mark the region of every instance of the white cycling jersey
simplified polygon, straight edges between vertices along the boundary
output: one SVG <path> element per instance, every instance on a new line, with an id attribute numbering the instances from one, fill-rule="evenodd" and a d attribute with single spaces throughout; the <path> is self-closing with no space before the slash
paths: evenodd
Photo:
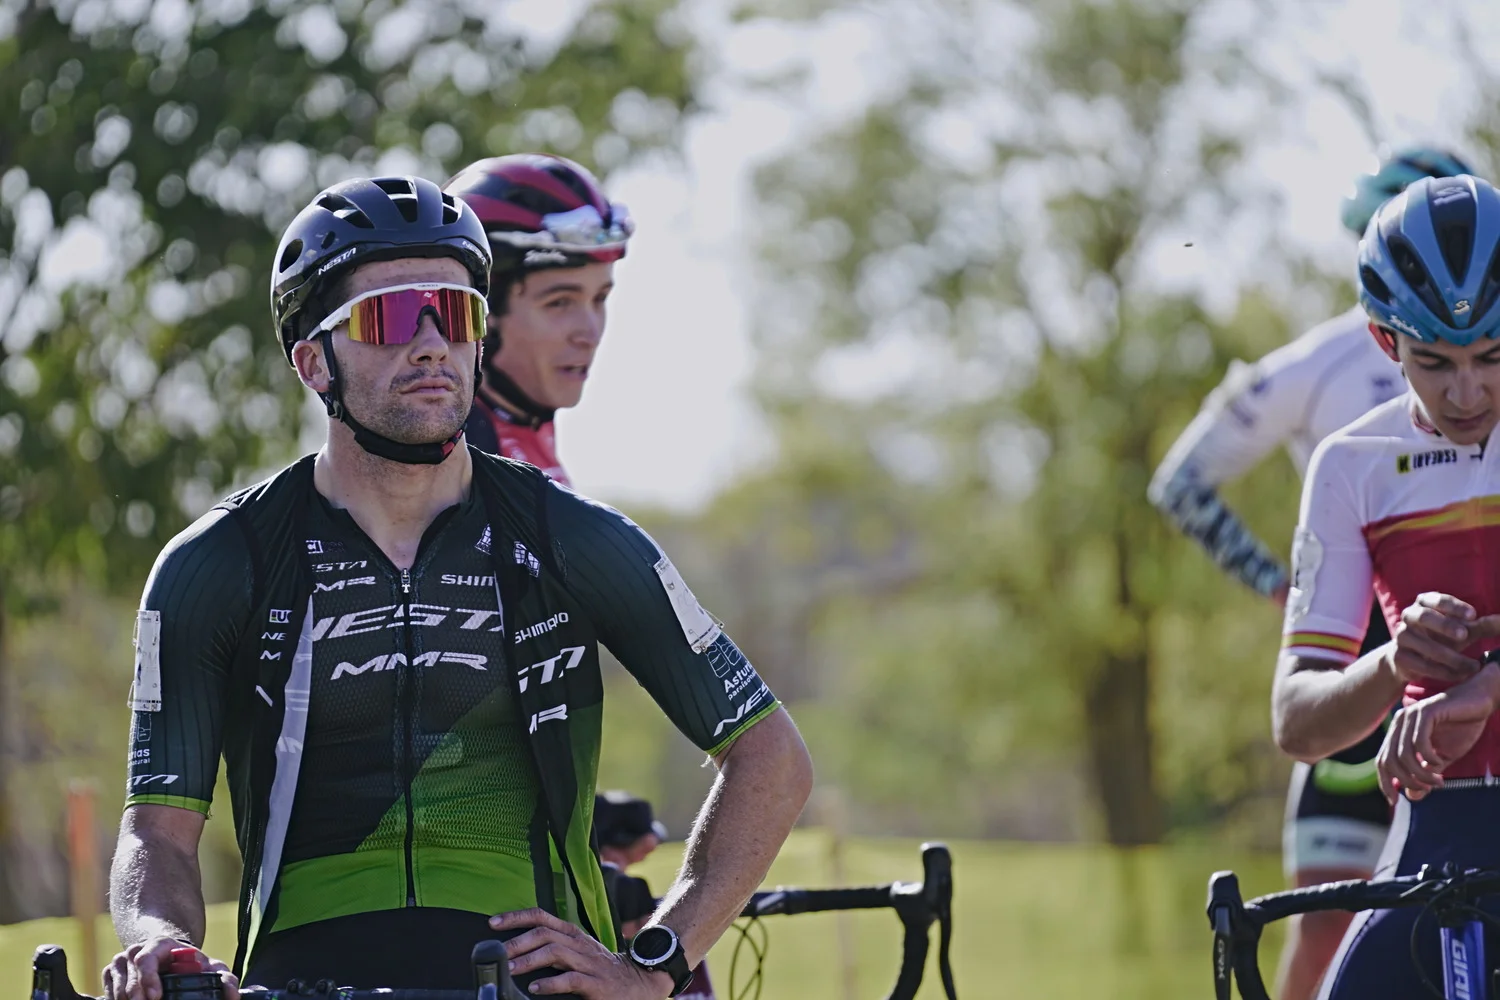
<path id="1" fill-rule="evenodd" d="M 1253 363 L 1236 362 L 1170 450 L 1153 477 L 1149 498 L 1188 535 L 1203 544 L 1220 564 L 1262 593 L 1271 594 L 1287 581 L 1284 567 L 1217 498 L 1215 488 L 1249 471 L 1279 445 L 1286 447 L 1299 471 L 1304 472 L 1312 452 L 1323 438 L 1404 391 L 1405 385 L 1399 366 L 1388 358 L 1369 333 L 1367 315 L 1357 307 L 1319 325 Z"/>
<path id="2" fill-rule="evenodd" d="M 1420 595 L 1430 590 L 1451 594 L 1473 605 L 1480 616 L 1500 611 L 1500 448 L 1452 444 L 1436 431 L 1413 394 L 1383 405 L 1326 439 L 1315 452 L 1304 490 L 1293 556 L 1294 576 L 1286 607 L 1282 644 L 1287 653 L 1348 664 L 1357 658 L 1365 633 L 1373 592 L 1389 625 Z M 1443 772 L 1447 779 L 1500 774 L 1500 717 L 1492 717 L 1471 751 Z M 1408 704 L 1447 688 L 1447 683 L 1424 679 L 1407 683 Z M 1484 639 L 1464 651 L 1476 659 L 1500 644 L 1500 640 Z"/>

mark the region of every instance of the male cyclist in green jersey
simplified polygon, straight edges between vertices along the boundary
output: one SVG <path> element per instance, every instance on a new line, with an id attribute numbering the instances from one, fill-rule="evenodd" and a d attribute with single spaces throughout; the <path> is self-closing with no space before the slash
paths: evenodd
<path id="1" fill-rule="evenodd" d="M 327 446 L 265 481 L 228 498 L 167 545 L 148 580 L 137 625 L 128 797 L 112 874 L 111 909 L 123 948 L 103 973 L 110 997 L 158 1000 L 161 964 L 173 948 L 201 945 L 206 922 L 196 853 L 222 755 L 244 867 L 233 972 L 218 961 L 231 995 L 239 981 L 278 988 L 292 978 L 361 987 L 468 988 L 470 947 L 486 937 L 505 939 L 518 985 L 540 995 L 651 1000 L 676 994 L 763 877 L 811 790 L 811 763 L 789 716 L 652 540 L 619 512 L 579 496 L 531 467 L 463 446 L 484 332 L 490 258 L 483 225 L 463 203 L 422 179 L 391 177 L 344 182 L 322 193 L 290 223 L 273 264 L 272 318 L 299 379 L 321 396 L 330 416 Z M 589 844 L 602 712 L 598 643 L 604 643 L 720 770 L 689 844 L 682 874 L 627 954 L 617 954 L 601 874 Z"/>

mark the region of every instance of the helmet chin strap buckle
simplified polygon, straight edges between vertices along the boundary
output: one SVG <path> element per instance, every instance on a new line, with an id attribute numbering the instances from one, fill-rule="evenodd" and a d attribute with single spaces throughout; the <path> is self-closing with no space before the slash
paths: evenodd
<path id="1" fill-rule="evenodd" d="M 464 426 L 460 426 L 456 433 L 442 442 L 417 444 L 399 442 L 379 434 L 363 425 L 354 418 L 341 398 L 341 383 L 338 377 L 338 364 L 333 351 L 331 333 L 324 330 L 321 335 L 329 376 L 329 389 L 319 394 L 329 418 L 342 422 L 351 429 L 357 444 L 365 451 L 380 458 L 406 465 L 440 465 L 458 445 L 464 434 Z"/>

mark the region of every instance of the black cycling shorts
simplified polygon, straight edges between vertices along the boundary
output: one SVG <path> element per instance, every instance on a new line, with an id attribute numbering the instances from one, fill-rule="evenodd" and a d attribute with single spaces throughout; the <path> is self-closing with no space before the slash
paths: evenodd
<path id="1" fill-rule="evenodd" d="M 487 915 L 447 908 L 414 907 L 367 912 L 319 921 L 265 935 L 257 945 L 244 983 L 282 990 L 291 979 L 300 979 L 310 985 L 323 978 L 355 989 L 394 988 L 473 991 L 475 985 L 471 957 L 473 945 L 483 939 L 509 940 L 521 931 L 498 932 L 489 927 Z M 516 977 L 517 987 L 524 993 L 531 982 L 560 973 L 547 969 Z M 578 1000 L 571 994 L 557 994 L 558 1000 Z"/>
<path id="2" fill-rule="evenodd" d="M 1284 869 L 1289 876 L 1312 869 L 1373 871 L 1389 829 L 1391 810 L 1378 786 L 1373 765 L 1386 733 L 1384 725 L 1359 742 L 1312 766 L 1299 763 L 1294 767 L 1288 798 L 1283 840 Z M 1387 643 L 1391 637 L 1377 601 L 1373 604 L 1361 655 Z"/>

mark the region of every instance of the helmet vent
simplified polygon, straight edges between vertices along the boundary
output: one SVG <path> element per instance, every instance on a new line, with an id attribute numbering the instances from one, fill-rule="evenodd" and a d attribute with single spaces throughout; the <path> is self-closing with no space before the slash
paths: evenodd
<path id="1" fill-rule="evenodd" d="M 375 185 L 385 192 L 409 225 L 418 222 L 419 208 L 415 186 L 409 178 L 400 177 L 378 178 L 374 180 Z"/>
<path id="2" fill-rule="evenodd" d="M 1402 241 L 1391 240 L 1389 244 L 1391 255 L 1403 277 L 1414 290 L 1419 290 L 1429 282 L 1426 270 L 1412 249 Z"/>
<path id="3" fill-rule="evenodd" d="M 294 239 L 284 249 L 278 262 L 278 271 L 284 272 L 296 262 L 301 255 L 303 248 L 303 241 L 299 239 Z"/>
<path id="4" fill-rule="evenodd" d="M 547 171 L 551 176 L 569 189 L 579 200 L 580 204 L 585 205 L 592 204 L 599 207 L 593 194 L 576 172 L 559 164 L 550 167 Z"/>
<path id="5" fill-rule="evenodd" d="M 1365 265 L 1360 268 L 1360 276 L 1361 282 L 1367 292 L 1380 303 L 1387 306 L 1391 305 L 1391 293 L 1389 288 L 1372 267 Z"/>
<path id="6" fill-rule="evenodd" d="M 442 220 L 443 225 L 450 225 L 456 223 L 462 214 L 453 195 L 446 192 L 442 194 L 443 213 Z"/>
<path id="7" fill-rule="evenodd" d="M 375 228 L 373 223 L 361 209 L 342 195 L 331 192 L 326 192 L 315 202 L 318 206 L 330 212 L 343 221 L 360 228 L 369 229 Z"/>
<path id="8" fill-rule="evenodd" d="M 337 234 L 332 230 L 328 230 L 324 235 L 321 241 L 321 249 L 326 250 L 337 241 Z"/>

